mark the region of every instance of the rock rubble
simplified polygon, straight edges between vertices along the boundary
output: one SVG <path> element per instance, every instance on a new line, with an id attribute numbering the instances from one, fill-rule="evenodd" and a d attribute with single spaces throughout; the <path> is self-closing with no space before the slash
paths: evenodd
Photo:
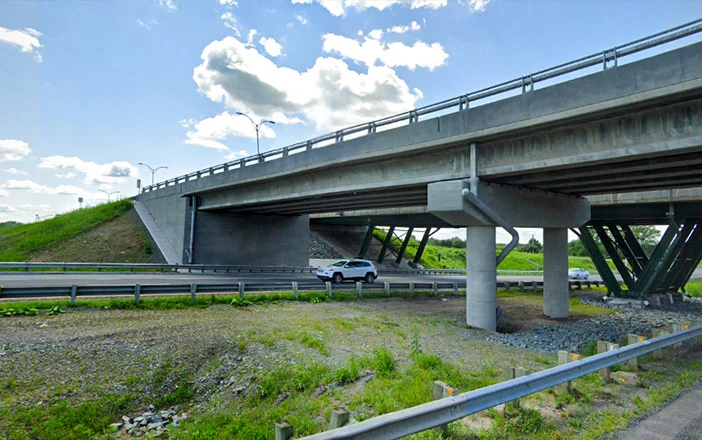
<path id="1" fill-rule="evenodd" d="M 186 412 L 178 416 L 179 406 L 175 406 L 168 409 L 156 412 L 154 407 L 151 404 L 148 411 L 139 416 L 132 418 L 128 416 L 122 416 L 121 422 L 114 423 L 110 425 L 114 431 L 118 431 L 122 430 L 128 434 L 137 437 L 141 437 L 148 434 L 155 438 L 162 436 L 170 430 L 178 427 L 181 421 L 187 418 Z"/>

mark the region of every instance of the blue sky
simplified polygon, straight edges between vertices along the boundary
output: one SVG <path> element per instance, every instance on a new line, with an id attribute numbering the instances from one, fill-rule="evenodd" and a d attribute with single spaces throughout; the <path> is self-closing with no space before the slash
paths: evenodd
<path id="1" fill-rule="evenodd" d="M 28 221 L 78 208 L 78 196 L 90 204 L 112 197 L 135 195 L 137 177 L 149 184 L 152 174 L 138 162 L 169 167 L 156 173 L 157 182 L 257 152 L 252 123 L 235 112 L 246 112 L 256 120 L 271 119 L 277 124 L 261 128 L 261 151 L 278 148 L 349 125 L 379 118 L 485 87 L 657 32 L 702 16 L 702 1 L 365 0 L 193 0 L 0 1 L 0 220 Z"/>

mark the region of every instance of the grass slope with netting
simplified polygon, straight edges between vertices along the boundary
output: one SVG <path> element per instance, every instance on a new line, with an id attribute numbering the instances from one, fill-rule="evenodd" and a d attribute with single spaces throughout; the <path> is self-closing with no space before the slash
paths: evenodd
<path id="1" fill-rule="evenodd" d="M 125 199 L 90 208 L 82 209 L 63 214 L 50 219 L 35 223 L 14 225 L 8 227 L 0 228 L 0 261 L 7 262 L 21 262 L 28 261 L 33 254 L 49 248 L 59 246 L 62 242 L 92 230 L 105 223 L 122 215 L 132 208 L 133 204 L 131 200 Z"/>

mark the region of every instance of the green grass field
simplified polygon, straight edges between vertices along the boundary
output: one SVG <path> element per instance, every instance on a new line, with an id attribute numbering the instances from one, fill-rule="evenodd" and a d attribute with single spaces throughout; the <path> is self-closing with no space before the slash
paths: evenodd
<path id="1" fill-rule="evenodd" d="M 133 207 L 131 200 L 124 199 L 115 202 L 99 205 L 95 207 L 78 210 L 57 216 L 51 219 L 34 223 L 16 225 L 0 228 L 0 261 L 9 262 L 23 262 L 28 260 L 31 254 L 57 245 L 82 233 L 89 231 L 106 222 L 120 216 Z"/>

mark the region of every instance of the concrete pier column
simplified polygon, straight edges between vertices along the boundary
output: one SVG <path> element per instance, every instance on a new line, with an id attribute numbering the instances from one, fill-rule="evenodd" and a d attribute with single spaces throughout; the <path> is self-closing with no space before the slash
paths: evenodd
<path id="1" fill-rule="evenodd" d="M 566 318 L 569 314 L 568 258 L 568 230 L 565 228 L 544 228 L 544 246 L 543 250 L 544 256 L 544 314 L 553 318 Z"/>
<path id="2" fill-rule="evenodd" d="M 467 273 L 466 322 L 470 326 L 492 331 L 496 331 L 496 242 L 495 238 L 496 228 L 492 226 L 467 226 L 466 247 Z"/>

